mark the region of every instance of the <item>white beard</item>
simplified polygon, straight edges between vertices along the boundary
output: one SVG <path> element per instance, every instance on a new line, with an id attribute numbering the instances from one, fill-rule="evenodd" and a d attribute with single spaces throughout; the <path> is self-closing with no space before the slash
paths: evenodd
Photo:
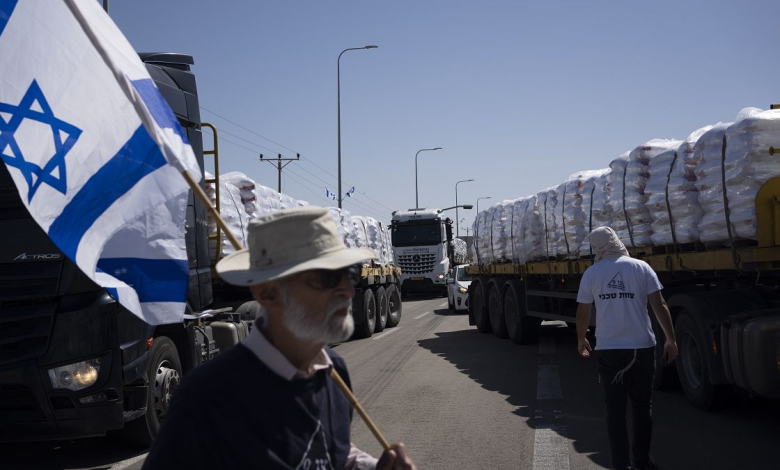
<path id="1" fill-rule="evenodd" d="M 298 301 L 289 289 L 282 288 L 282 298 L 285 305 L 285 310 L 282 316 L 282 323 L 298 339 L 328 344 L 348 340 L 354 330 L 354 320 L 351 314 L 352 303 L 350 299 L 336 302 L 326 307 L 326 315 L 320 320 L 317 312 L 308 311 L 304 305 Z M 347 315 L 340 321 L 333 319 L 335 312 L 344 308 L 348 309 Z"/>

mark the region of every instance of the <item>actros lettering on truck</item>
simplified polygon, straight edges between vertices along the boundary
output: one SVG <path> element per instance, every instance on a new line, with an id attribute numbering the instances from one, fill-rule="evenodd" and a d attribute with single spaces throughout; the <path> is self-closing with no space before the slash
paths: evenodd
<path id="1" fill-rule="evenodd" d="M 61 254 L 57 253 L 46 253 L 32 254 L 22 253 L 13 259 L 13 261 L 42 260 L 53 260 L 61 258 Z"/>

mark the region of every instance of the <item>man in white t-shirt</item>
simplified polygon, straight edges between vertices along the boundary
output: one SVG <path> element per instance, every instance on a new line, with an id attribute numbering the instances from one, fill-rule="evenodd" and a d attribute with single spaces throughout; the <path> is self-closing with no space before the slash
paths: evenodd
<path id="1" fill-rule="evenodd" d="M 655 348 L 656 342 L 647 307 L 648 301 L 666 337 L 663 356 L 666 362 L 671 363 L 677 356 L 677 346 L 669 310 L 660 291 L 663 287 L 652 269 L 646 262 L 631 258 L 614 230 L 608 227 L 600 227 L 588 235 L 596 262 L 583 274 L 578 293 L 577 325 L 578 351 L 583 357 L 589 357 L 592 349 L 586 337 L 594 302 L 596 306 L 596 354 L 599 365 L 599 379 L 604 388 L 607 408 L 607 426 L 613 465 L 617 469 L 653 469 L 657 466 L 650 456 L 650 444 L 652 432 L 652 386 L 655 369 Z M 626 418 L 627 398 L 631 400 L 633 416 L 633 448 L 630 449 Z"/>

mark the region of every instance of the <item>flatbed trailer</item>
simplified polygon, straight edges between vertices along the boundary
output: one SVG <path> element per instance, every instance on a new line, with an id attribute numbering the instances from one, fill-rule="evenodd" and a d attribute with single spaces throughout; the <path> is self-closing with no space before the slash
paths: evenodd
<path id="1" fill-rule="evenodd" d="M 654 316 L 650 314 L 657 340 L 655 388 L 661 388 L 675 382 L 676 375 L 689 401 L 701 409 L 711 409 L 722 404 L 734 386 L 747 391 L 751 395 L 780 400 L 780 178 L 774 178 L 763 185 L 756 198 L 756 213 L 758 240 L 733 240 L 728 247 L 713 247 L 697 244 L 629 249 L 631 256 L 647 262 L 655 271 L 664 287 L 662 292 L 670 308 L 680 355 L 674 365 L 663 367 L 662 350 L 665 337 Z M 519 344 L 536 343 L 542 320 L 561 320 L 573 325 L 576 318 L 576 298 L 582 274 L 593 264 L 592 256 L 578 259 L 533 261 L 523 264 L 507 262 L 468 266 L 467 271 L 473 278 L 469 291 L 469 322 L 484 333 L 492 332 L 502 338 L 509 338 Z M 593 315 L 590 326 L 597 326 Z"/>

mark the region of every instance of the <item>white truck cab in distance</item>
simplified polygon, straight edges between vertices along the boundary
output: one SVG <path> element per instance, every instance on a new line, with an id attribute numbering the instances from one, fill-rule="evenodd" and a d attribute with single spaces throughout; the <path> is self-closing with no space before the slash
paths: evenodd
<path id="1" fill-rule="evenodd" d="M 451 220 L 441 215 L 440 211 L 436 209 L 410 209 L 406 211 L 396 211 L 393 215 L 391 229 L 393 246 L 396 265 L 402 269 L 401 286 L 402 293 L 413 291 L 435 291 L 445 296 L 447 291 L 446 280 L 446 275 L 450 268 L 449 251 L 450 241 L 452 237 Z"/>

